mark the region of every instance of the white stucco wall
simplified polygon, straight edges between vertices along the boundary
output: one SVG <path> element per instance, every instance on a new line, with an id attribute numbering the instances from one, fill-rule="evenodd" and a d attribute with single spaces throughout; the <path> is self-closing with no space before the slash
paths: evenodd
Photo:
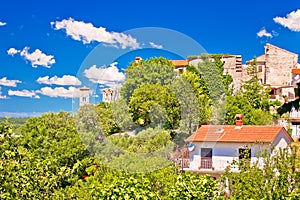
<path id="1" fill-rule="evenodd" d="M 269 144 L 258 144 L 250 143 L 252 144 L 244 143 L 214 143 L 210 142 L 200 143 L 198 142 L 193 144 L 195 144 L 195 150 L 190 153 L 191 169 L 192 167 L 194 171 L 195 170 L 199 169 L 201 161 L 201 148 L 212 148 L 212 166 L 214 170 L 218 170 L 223 171 L 226 167 L 231 165 L 234 160 L 238 160 L 239 150 L 241 148 L 251 148 L 251 162 L 253 163 L 257 161 L 259 156 L 263 152 L 267 149 L 267 150 L 271 149 Z M 230 167 L 234 170 L 236 168 Z"/>
<path id="2" fill-rule="evenodd" d="M 284 133 L 282 130 L 274 140 L 272 143 L 272 147 L 274 148 L 272 154 L 276 154 L 279 150 L 279 149 L 283 149 L 289 146 L 289 145 L 291 141 L 289 137 L 285 134 Z"/>

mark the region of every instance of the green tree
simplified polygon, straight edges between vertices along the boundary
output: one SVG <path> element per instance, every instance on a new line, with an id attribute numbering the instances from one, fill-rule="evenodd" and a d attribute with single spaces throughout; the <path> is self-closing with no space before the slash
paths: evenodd
<path id="1" fill-rule="evenodd" d="M 253 108 L 251 104 L 249 104 L 249 103 L 245 97 L 239 94 L 235 94 L 234 96 L 228 96 L 226 99 L 226 116 L 225 120 L 227 124 L 231 124 L 231 125 L 235 124 L 235 117 L 238 113 L 243 115 L 243 124 L 248 125 L 269 125 L 273 124 L 273 117 L 269 111 L 265 111 L 261 109 L 259 109 Z"/>
<path id="2" fill-rule="evenodd" d="M 194 174 L 187 172 L 185 173 L 179 174 L 176 181 L 174 185 L 172 185 L 168 195 L 168 199 L 179 199 L 177 200 L 186 199 L 186 200 L 193 199 L 216 199 L 219 195 L 219 189 L 218 182 L 208 175 Z"/>
<path id="3" fill-rule="evenodd" d="M 46 199 L 51 198 L 55 190 L 67 187 L 77 182 L 85 171 L 85 168 L 91 164 L 91 158 L 89 153 L 82 144 L 76 132 L 72 116 L 69 113 L 62 112 L 58 113 L 51 113 L 45 114 L 40 117 L 35 117 L 28 120 L 21 128 L 20 135 L 5 138 L 0 144 L 0 199 Z"/>
<path id="4" fill-rule="evenodd" d="M 105 135 L 108 135 L 122 131 L 116 120 L 114 114 L 113 116 L 112 106 L 111 104 L 103 102 L 102 102 L 97 105 L 96 106 L 97 120 L 100 127 Z"/>
<path id="5" fill-rule="evenodd" d="M 214 59 L 214 62 L 219 71 L 219 74 L 221 74 L 222 83 L 223 83 L 226 93 L 226 95 L 232 95 L 233 91 L 232 85 L 233 79 L 232 77 L 228 72 L 224 73 L 224 67 L 225 61 L 224 63 L 221 59 L 223 55 L 221 54 L 222 55 L 215 54 L 217 55 L 213 55 Z"/>
<path id="6" fill-rule="evenodd" d="M 294 149 L 291 151 L 287 150 L 280 150 L 277 155 L 271 157 L 267 155 L 262 156 L 260 159 L 262 163 L 254 163 L 250 166 L 247 160 L 240 160 L 237 164 L 239 165 L 240 171 L 239 173 L 233 172 L 227 172 L 222 178 L 229 188 L 230 194 L 231 199 L 299 199 L 300 195 L 300 184 L 299 172 L 295 171 L 296 167 L 295 161 L 296 157 L 296 150 Z"/>
<path id="7" fill-rule="evenodd" d="M 235 124 L 235 118 L 236 114 L 243 114 L 243 123 L 247 125 L 263 125 L 272 124 L 275 117 L 276 119 L 276 115 L 272 115 L 269 111 L 269 88 L 265 88 L 259 81 L 259 75 L 257 69 L 256 59 L 255 57 L 250 66 L 247 68 L 248 80 L 244 81 L 241 91 L 236 92 L 234 95 L 226 97 L 226 115 L 225 122 L 228 124 Z"/>
<path id="8" fill-rule="evenodd" d="M 216 63 L 215 63 L 208 58 L 203 58 L 203 62 L 199 62 L 198 64 L 198 68 L 205 83 L 209 92 L 209 96 L 211 101 L 212 111 L 211 116 L 210 123 L 215 124 L 223 124 L 225 119 L 225 104 L 224 106 L 226 95 L 226 91 L 223 82 L 224 77 L 223 76 L 223 64 L 216 65 Z"/>
<path id="9" fill-rule="evenodd" d="M 192 92 L 179 91 L 178 94 L 182 95 L 184 99 L 192 98 L 191 94 L 195 94 L 195 95 L 197 99 L 197 103 L 194 103 L 193 99 L 187 101 L 188 107 L 189 107 L 193 104 L 196 104 L 198 108 L 196 112 L 198 112 L 198 116 L 193 115 L 190 119 L 194 119 L 193 120 L 192 124 L 206 124 L 209 122 L 211 114 L 211 101 L 209 97 L 209 92 L 206 84 L 204 80 L 201 76 L 200 72 L 196 67 L 192 66 L 187 66 L 187 67 L 186 71 L 182 74 L 182 76 L 186 81 L 193 88 Z M 180 84 L 185 86 L 185 89 L 189 87 L 187 84 L 181 83 Z M 192 110 L 188 108 L 184 110 Z M 195 120 L 199 120 L 196 123 Z M 195 111 L 195 108 L 191 108 L 194 109 Z M 179 88 L 181 87 L 176 87 Z"/>
<path id="10" fill-rule="evenodd" d="M 170 85 L 174 79 L 178 76 L 178 73 L 174 71 L 174 67 L 171 62 L 161 56 L 160 58 L 153 58 L 142 61 L 129 67 L 128 69 L 126 81 L 122 86 L 121 91 L 121 95 L 126 101 L 128 103 L 135 89 L 140 87 L 145 84 L 159 84 L 163 86 Z"/>
<path id="11" fill-rule="evenodd" d="M 169 89 L 159 84 L 144 84 L 144 85 L 134 91 L 134 92 L 130 99 L 129 105 L 129 109 L 132 114 L 133 120 L 138 124 L 142 126 L 151 125 L 152 122 L 154 126 L 160 125 L 166 128 L 171 129 L 177 128 L 179 123 L 180 117 L 180 107 L 179 103 L 176 98 L 175 94 Z"/>
<path id="12" fill-rule="evenodd" d="M 261 109 L 265 111 L 269 111 L 269 106 L 268 108 L 269 102 L 269 96 L 270 88 L 264 88 L 264 86 L 259 82 L 259 78 L 257 68 L 256 58 L 254 58 L 250 65 L 247 69 L 247 73 L 249 77 L 249 79 L 244 82 L 242 86 L 242 94 L 247 100 L 252 107 L 256 109 Z"/>

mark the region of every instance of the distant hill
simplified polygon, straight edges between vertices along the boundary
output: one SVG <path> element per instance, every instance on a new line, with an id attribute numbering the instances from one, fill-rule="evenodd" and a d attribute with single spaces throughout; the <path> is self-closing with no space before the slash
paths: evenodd
<path id="1" fill-rule="evenodd" d="M 27 118 L 7 118 L 9 119 L 5 118 L 0 118 L 0 123 L 2 122 L 6 122 L 4 121 L 8 120 L 8 122 L 12 124 L 15 129 L 18 128 L 24 124 L 29 118 L 30 117 L 25 117 Z"/>

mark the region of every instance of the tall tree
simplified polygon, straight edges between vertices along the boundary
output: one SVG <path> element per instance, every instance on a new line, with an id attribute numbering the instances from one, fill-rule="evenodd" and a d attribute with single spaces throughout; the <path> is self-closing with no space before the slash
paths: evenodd
<path id="1" fill-rule="evenodd" d="M 130 111 L 132 114 L 133 119 L 138 125 L 144 126 L 151 125 L 151 122 L 155 126 L 160 125 L 166 128 L 171 129 L 177 128 L 179 123 L 180 117 L 180 107 L 179 103 L 176 98 L 175 94 L 169 89 L 159 84 L 144 84 L 144 85 L 134 91 L 134 92 L 130 99 L 129 105 Z"/>
<path id="2" fill-rule="evenodd" d="M 252 107 L 256 109 L 261 109 L 265 111 L 268 111 L 269 109 L 268 105 L 270 88 L 265 88 L 260 82 L 258 75 L 256 58 L 254 58 L 250 65 L 247 69 L 247 73 L 249 77 L 249 79 L 244 82 L 242 86 L 242 94 L 247 100 Z"/>
<path id="3" fill-rule="evenodd" d="M 174 67 L 171 62 L 161 56 L 160 58 L 153 58 L 141 61 L 138 63 L 136 63 L 128 68 L 127 76 L 126 81 L 122 86 L 121 91 L 121 95 L 126 101 L 128 103 L 135 89 L 140 87 L 145 84 L 159 84 L 163 86 L 170 85 L 174 79 L 178 76 L 178 73 L 174 71 Z"/>

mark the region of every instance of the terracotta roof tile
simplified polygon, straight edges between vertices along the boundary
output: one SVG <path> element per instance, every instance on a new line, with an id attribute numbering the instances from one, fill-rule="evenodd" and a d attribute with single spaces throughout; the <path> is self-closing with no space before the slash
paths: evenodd
<path id="1" fill-rule="evenodd" d="M 189 63 L 188 60 L 170 60 L 172 64 L 176 67 L 186 66 L 190 64 Z"/>
<path id="2" fill-rule="evenodd" d="M 283 129 L 290 139 L 292 140 L 287 131 L 283 127 L 279 126 L 250 126 L 246 125 L 239 127 L 234 126 L 236 125 L 213 126 L 215 125 L 203 125 L 192 135 L 185 141 L 194 142 L 202 142 L 206 141 L 217 142 L 249 142 L 247 143 L 264 142 L 271 143 L 276 137 L 280 132 Z"/>
<path id="3" fill-rule="evenodd" d="M 293 74 L 300 74 L 300 68 L 293 68 L 292 71 Z"/>

